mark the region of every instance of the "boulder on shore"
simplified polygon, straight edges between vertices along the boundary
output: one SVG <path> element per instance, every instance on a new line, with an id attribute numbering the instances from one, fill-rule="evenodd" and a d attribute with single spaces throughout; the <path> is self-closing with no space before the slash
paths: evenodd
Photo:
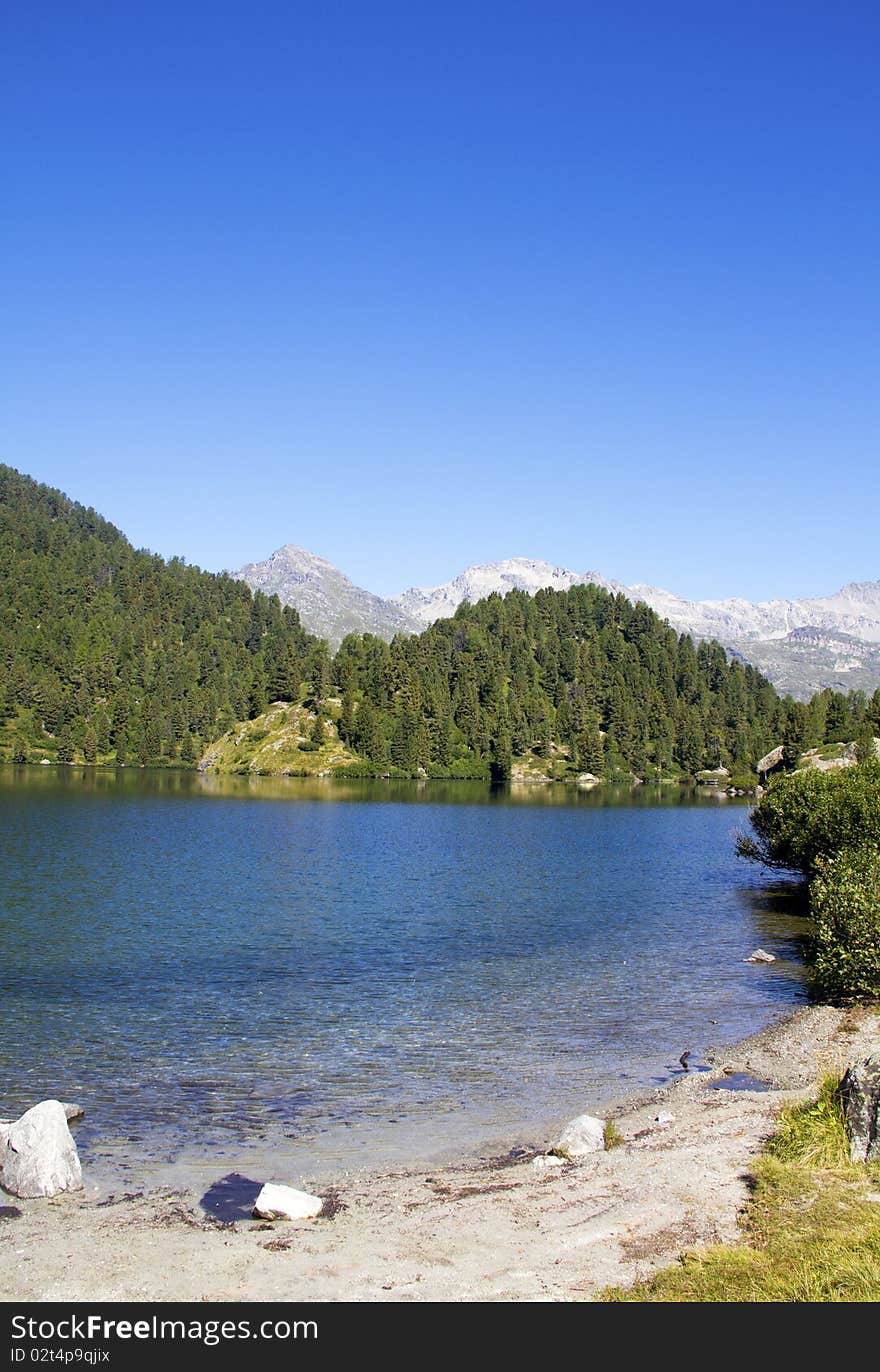
<path id="1" fill-rule="evenodd" d="M 605 1149 L 605 1121 L 586 1113 L 570 1121 L 550 1150 L 558 1156 L 573 1158 L 581 1157 Z"/>
<path id="2" fill-rule="evenodd" d="M 265 1184 L 256 1198 L 253 1211 L 254 1217 L 271 1220 L 284 1219 L 314 1218 L 322 1212 L 324 1203 L 322 1198 L 287 1186 L 272 1184 Z"/>
<path id="3" fill-rule="evenodd" d="M 850 1156 L 853 1161 L 869 1161 L 880 1160 L 880 1052 L 858 1062 L 851 1063 L 844 1076 L 841 1089 L 843 1098 L 845 1115 L 850 1142 Z"/>
<path id="4" fill-rule="evenodd" d="M 20 1198 L 51 1197 L 63 1191 L 81 1189 L 83 1184 L 80 1163 L 75 1143 L 69 1131 L 64 1104 L 56 1100 L 47 1100 L 33 1107 L 16 1121 L 0 1125 L 0 1188 Z"/>

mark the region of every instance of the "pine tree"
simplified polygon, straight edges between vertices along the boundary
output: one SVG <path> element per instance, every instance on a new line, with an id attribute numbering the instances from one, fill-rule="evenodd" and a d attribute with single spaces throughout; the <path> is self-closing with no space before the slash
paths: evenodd
<path id="1" fill-rule="evenodd" d="M 85 732 L 83 746 L 83 754 L 85 762 L 89 764 L 94 764 L 97 758 L 98 744 L 96 729 L 90 724 Z"/>
<path id="2" fill-rule="evenodd" d="M 511 736 L 508 730 L 502 730 L 493 741 L 490 763 L 490 774 L 493 784 L 499 785 L 509 783 L 512 773 L 513 761 Z"/>

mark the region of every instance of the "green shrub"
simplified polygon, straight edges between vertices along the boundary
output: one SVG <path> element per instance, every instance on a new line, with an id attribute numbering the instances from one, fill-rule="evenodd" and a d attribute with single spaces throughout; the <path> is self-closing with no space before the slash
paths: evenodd
<path id="1" fill-rule="evenodd" d="M 880 845 L 866 844 L 860 847 L 844 851 L 822 865 L 811 886 L 811 905 L 816 927 L 814 979 L 822 993 L 838 996 L 880 996 Z"/>
<path id="2" fill-rule="evenodd" d="M 823 773 L 813 769 L 775 779 L 750 815 L 755 837 L 740 835 L 736 849 L 740 855 L 770 867 L 793 869 L 811 878 L 823 862 L 842 850 L 866 843 L 880 844 L 880 761 L 868 761 L 861 764 Z"/>

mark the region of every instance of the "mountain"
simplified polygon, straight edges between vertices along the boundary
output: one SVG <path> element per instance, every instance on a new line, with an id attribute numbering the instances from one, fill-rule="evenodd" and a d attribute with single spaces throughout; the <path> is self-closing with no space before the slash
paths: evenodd
<path id="1" fill-rule="evenodd" d="M 427 627 L 438 619 L 452 616 L 463 601 L 472 604 L 494 593 L 504 595 L 512 589 L 523 590 L 532 595 L 541 589 L 566 590 L 576 585 L 594 584 L 613 592 L 626 589 L 595 572 L 579 573 L 538 560 L 515 557 L 503 561 L 470 567 L 451 581 L 432 589 L 412 588 L 391 600 L 407 614 L 418 621 L 421 627 Z"/>
<path id="2" fill-rule="evenodd" d="M 370 632 L 389 642 L 396 633 L 415 633 L 455 613 L 459 605 L 517 589 L 533 594 L 540 589 L 564 590 L 589 583 L 647 605 L 674 627 L 699 639 L 716 639 L 738 656 L 760 668 L 779 689 L 805 701 L 820 688 L 875 690 L 880 684 L 880 581 L 851 583 L 828 597 L 773 600 L 755 603 L 743 599 L 689 600 L 650 584 L 625 585 L 594 570 L 581 572 L 539 560 L 519 557 L 469 567 L 453 579 L 433 588 L 415 587 L 386 600 L 356 586 L 333 565 L 289 544 L 262 563 L 250 564 L 236 573 L 253 588 L 277 593 L 283 602 L 295 606 L 310 632 L 326 638 L 335 649 L 346 632 Z"/>
<path id="3" fill-rule="evenodd" d="M 277 550 L 263 562 L 246 564 L 233 574 L 251 587 L 268 595 L 277 594 L 282 603 L 295 607 L 307 631 L 327 640 L 334 650 L 348 633 L 370 633 L 389 641 L 398 633 L 411 634 L 419 632 L 426 625 L 396 603 L 385 600 L 356 585 L 330 562 L 292 544 L 288 544 Z"/>
<path id="4" fill-rule="evenodd" d="M 852 583 L 829 597 L 798 600 L 778 600 L 755 603 L 742 599 L 691 601 L 649 584 L 626 585 L 594 571 L 580 573 L 547 563 L 519 557 L 469 568 L 451 581 L 431 589 L 413 588 L 391 599 L 424 624 L 452 614 L 463 600 L 472 603 L 494 592 L 502 594 L 515 587 L 533 593 L 541 588 L 566 589 L 579 584 L 595 584 L 626 595 L 631 601 L 643 601 L 676 628 L 700 638 L 716 638 L 721 642 L 782 639 L 799 628 L 813 627 L 847 635 L 869 642 L 880 642 L 880 582 Z"/>
<path id="5" fill-rule="evenodd" d="M 864 641 L 854 636 L 813 626 L 806 626 L 793 630 L 783 638 L 764 640 L 732 640 L 727 647 L 762 672 L 781 694 L 790 694 L 797 700 L 808 701 L 817 689 L 828 687 L 841 693 L 860 689 L 870 695 L 880 684 L 880 644 Z"/>
<path id="6" fill-rule="evenodd" d="M 847 634 L 868 642 L 880 642 L 880 581 L 848 584 L 838 592 L 827 597 L 797 600 L 776 600 L 754 603 L 741 599 L 690 601 L 650 585 L 636 584 L 624 589 L 630 598 L 642 599 L 677 628 L 700 637 L 717 637 L 721 642 L 784 639 L 794 630 L 811 627 Z"/>
<path id="7" fill-rule="evenodd" d="M 117 528 L 90 509 L 6 466 L 0 465 L 0 758 L 23 762 L 79 760 L 149 765 L 192 763 L 207 742 L 221 736 L 234 721 L 263 711 L 269 700 L 297 695 L 303 678 L 327 648 L 304 633 L 296 612 L 232 579 L 134 548 Z"/>
<path id="8" fill-rule="evenodd" d="M 863 689 L 870 692 L 880 686 L 880 581 L 851 583 L 829 597 L 752 603 L 744 599 L 691 601 L 649 584 L 626 585 L 594 571 L 580 573 L 541 561 L 517 558 L 470 568 L 445 584 L 431 589 L 413 588 L 392 599 L 424 625 L 455 613 L 458 605 L 517 588 L 533 594 L 540 588 L 565 589 L 577 584 L 593 584 L 624 595 L 633 602 L 643 601 L 676 629 L 699 639 L 716 639 L 738 656 L 760 669 L 780 691 L 805 701 L 825 686 L 837 690 Z"/>

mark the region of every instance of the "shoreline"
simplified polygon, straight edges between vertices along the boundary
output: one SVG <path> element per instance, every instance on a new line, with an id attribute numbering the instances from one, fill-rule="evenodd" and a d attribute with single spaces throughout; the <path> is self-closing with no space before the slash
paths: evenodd
<path id="1" fill-rule="evenodd" d="M 349 1173 L 325 1191 L 327 1215 L 315 1220 L 266 1224 L 248 1219 L 248 1179 L 226 1179 L 213 1188 L 214 1213 L 205 1212 L 197 1193 L 162 1189 L 105 1201 L 70 1192 L 50 1200 L 21 1201 L 0 1192 L 0 1300 L 367 1301 L 529 1301 L 590 1299 L 609 1284 L 627 1285 L 670 1263 L 686 1248 L 738 1239 L 737 1214 L 748 1196 L 748 1164 L 770 1135 L 780 1106 L 808 1095 L 825 1073 L 878 1049 L 880 1025 L 876 1010 L 815 1005 L 798 1008 L 754 1035 L 704 1054 L 709 1070 L 683 1073 L 661 1086 L 622 1097 L 601 1109 L 623 1138 L 620 1146 L 561 1166 L 534 1166 L 532 1153 Z M 739 1080 L 749 1089 L 727 1089 Z"/>
<path id="2" fill-rule="evenodd" d="M 762 789 L 757 778 L 752 788 L 735 787 L 699 781 L 690 776 L 632 777 L 628 779 L 596 777 L 585 783 L 579 776 L 554 777 L 541 774 L 513 776 L 507 782 L 497 783 L 484 776 L 447 776 L 393 775 L 389 773 L 352 774 L 341 768 L 326 771 L 252 770 L 242 771 L 182 764 L 178 761 L 146 764 L 78 761 L 60 762 L 54 758 L 20 763 L 0 760 L 0 766 L 10 768 L 30 768 L 77 769 L 91 773 L 107 774 L 153 772 L 161 774 L 178 773 L 211 779 L 369 782 L 454 784 L 459 783 L 480 785 L 492 790 L 536 790 L 550 786 L 559 786 L 587 793 L 600 788 L 626 789 L 680 787 L 719 797 L 756 799 Z"/>

